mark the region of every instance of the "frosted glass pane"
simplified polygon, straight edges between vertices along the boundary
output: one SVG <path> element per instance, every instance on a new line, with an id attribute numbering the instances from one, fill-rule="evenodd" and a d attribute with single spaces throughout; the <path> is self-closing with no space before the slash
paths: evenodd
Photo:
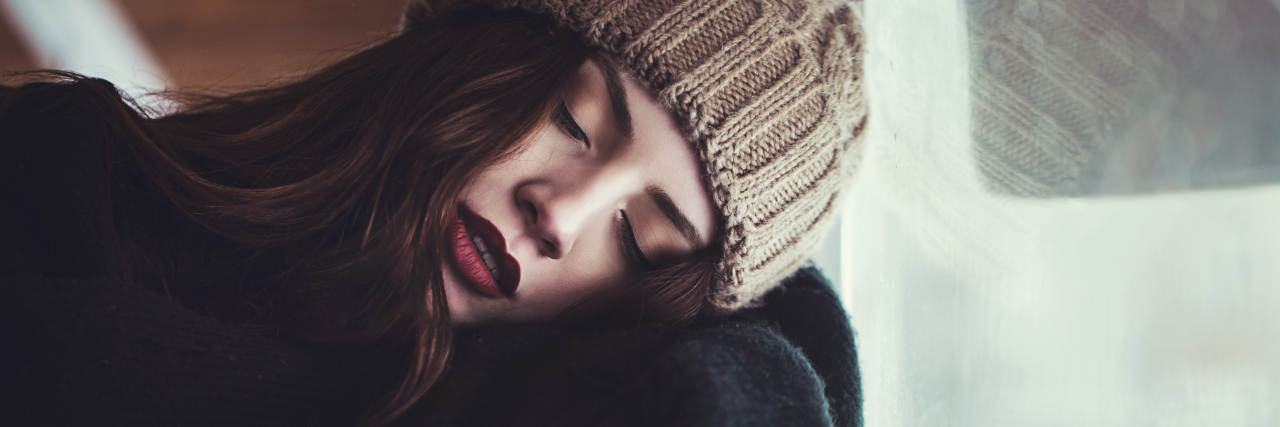
<path id="1" fill-rule="evenodd" d="M 853 185 L 842 219 L 841 284 L 858 338 L 867 426 L 1280 426 L 1280 294 L 1280 185 L 1264 174 L 1231 183 L 1133 188 L 1088 198 L 1048 192 L 1024 198 L 993 190 L 975 149 L 969 10 L 963 1 L 868 0 L 863 11 L 867 32 L 866 84 L 871 114 L 865 163 Z M 1274 147 L 1275 139 L 1229 140 L 1223 143 Z M 1051 7 L 1062 2 L 989 2 L 1025 7 Z M 1114 128 L 1151 115 L 1139 110 Z M 1203 7 L 1169 0 L 1158 7 Z"/>

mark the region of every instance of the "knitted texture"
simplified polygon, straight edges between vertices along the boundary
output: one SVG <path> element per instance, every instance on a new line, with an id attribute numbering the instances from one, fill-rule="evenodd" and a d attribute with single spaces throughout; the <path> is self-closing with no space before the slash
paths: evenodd
<path id="1" fill-rule="evenodd" d="M 1280 152 L 1254 147 L 1274 147 L 1280 133 L 1275 105 L 1280 104 L 1280 87 L 1274 82 L 1280 70 L 1273 53 L 1280 42 L 1280 17 L 1266 1 L 1243 2 L 1244 6 L 1225 0 L 1182 2 L 1134 2 L 1126 0 L 1029 0 L 1017 2 L 971 2 L 967 8 L 969 27 L 971 125 L 976 165 L 988 189 L 1000 195 L 1039 198 L 1186 190 L 1196 188 L 1247 185 L 1280 180 Z"/>
<path id="2" fill-rule="evenodd" d="M 717 266 L 717 279 L 710 297 L 712 305 L 725 312 L 748 306 L 800 267 L 830 229 L 842 188 L 859 161 L 866 110 L 861 88 L 862 29 L 859 21 L 861 3 L 808 0 L 471 0 L 499 9 L 516 8 L 543 15 L 581 35 L 585 41 L 610 53 L 675 116 L 703 162 L 710 192 L 722 215 L 722 256 Z M 410 4 L 405 24 L 409 28 L 439 10 L 464 2 L 418 0 Z"/>

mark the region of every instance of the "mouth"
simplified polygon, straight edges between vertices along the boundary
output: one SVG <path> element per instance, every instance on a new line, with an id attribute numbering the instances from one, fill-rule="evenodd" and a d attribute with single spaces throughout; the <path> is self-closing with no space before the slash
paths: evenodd
<path id="1" fill-rule="evenodd" d="M 503 299 L 511 297 L 518 287 L 520 276 L 519 263 L 506 250 L 506 243 L 500 231 L 490 221 L 464 208 L 458 209 L 458 214 L 451 225 L 452 245 L 455 264 L 474 290 L 487 297 L 495 299 Z"/>

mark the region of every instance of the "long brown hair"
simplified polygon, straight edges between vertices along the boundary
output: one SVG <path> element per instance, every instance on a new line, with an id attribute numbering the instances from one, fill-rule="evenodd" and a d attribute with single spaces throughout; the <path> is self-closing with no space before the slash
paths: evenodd
<path id="1" fill-rule="evenodd" d="M 398 387 L 374 403 L 362 423 L 376 426 L 394 420 L 421 398 L 444 372 L 452 338 L 439 261 L 449 250 L 445 230 L 463 186 L 488 166 L 519 149 L 519 142 L 547 117 L 576 68 L 586 60 L 601 55 L 569 32 L 531 15 L 474 9 L 438 14 L 298 81 L 226 95 L 179 95 L 181 112 L 148 120 L 116 93 L 111 131 L 120 166 L 113 177 L 114 222 L 122 275 L 211 314 L 302 340 L 340 345 L 406 347 L 409 355 Z M 667 325 L 690 322 L 701 310 L 714 275 L 714 254 L 706 252 L 640 278 L 617 301 L 634 320 Z"/>

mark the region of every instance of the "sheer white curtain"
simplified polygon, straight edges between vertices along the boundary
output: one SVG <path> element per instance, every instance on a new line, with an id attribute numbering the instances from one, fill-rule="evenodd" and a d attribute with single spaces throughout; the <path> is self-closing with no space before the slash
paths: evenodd
<path id="1" fill-rule="evenodd" d="M 865 158 L 842 217 L 839 280 L 859 341 L 867 426 L 1280 426 L 1280 181 L 1276 172 L 1280 159 L 1280 41 L 1280 14 L 1270 0 L 1025 0 L 1021 1 L 866 0 L 863 16 L 867 32 L 866 85 L 872 113 Z"/>

